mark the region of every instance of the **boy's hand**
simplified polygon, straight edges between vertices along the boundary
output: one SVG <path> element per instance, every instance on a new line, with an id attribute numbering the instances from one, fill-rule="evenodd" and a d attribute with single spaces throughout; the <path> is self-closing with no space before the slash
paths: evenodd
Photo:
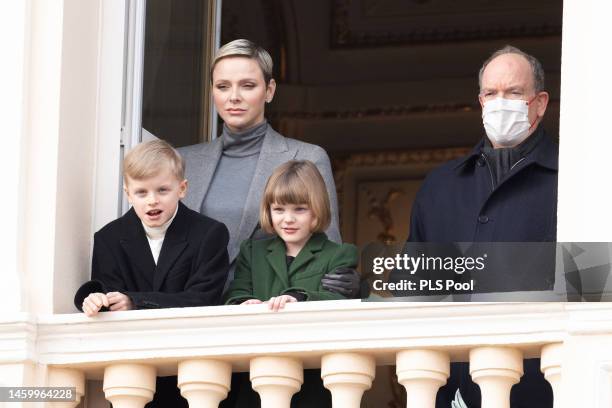
<path id="1" fill-rule="evenodd" d="M 133 307 L 131 299 L 126 295 L 122 293 L 118 292 L 110 292 L 105 296 L 107 296 L 111 311 L 120 311 L 131 310 Z"/>
<path id="2" fill-rule="evenodd" d="M 269 307 L 269 309 L 275 312 L 279 310 L 284 308 L 285 304 L 288 303 L 297 302 L 297 299 L 295 297 L 288 295 L 280 295 L 282 296 L 274 297 L 270 298 L 266 303 L 268 303 Z"/>
<path id="3" fill-rule="evenodd" d="M 261 300 L 257 299 L 249 299 L 245 301 L 239 304 L 243 305 L 256 304 L 259 304 L 264 303 Z"/>
<path id="4" fill-rule="evenodd" d="M 84 299 L 82 307 L 84 313 L 89 317 L 96 315 L 103 306 L 108 307 L 110 303 L 108 298 L 106 294 L 100 293 L 91 293 Z"/>

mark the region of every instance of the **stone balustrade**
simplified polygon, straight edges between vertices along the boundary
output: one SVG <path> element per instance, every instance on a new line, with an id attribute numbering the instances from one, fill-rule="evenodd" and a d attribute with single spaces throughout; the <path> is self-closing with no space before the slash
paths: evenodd
<path id="1" fill-rule="evenodd" d="M 559 397 L 564 378 L 564 359 L 567 353 L 567 304 L 454 304 L 364 303 L 348 301 L 290 305 L 279 313 L 268 312 L 264 305 L 120 312 L 89 319 L 82 315 L 51 316 L 38 322 L 36 350 L 39 365 L 47 367 L 46 386 L 75 386 L 78 398 L 73 402 L 55 403 L 48 406 L 76 407 L 85 395 L 85 378 L 102 380 L 104 397 L 117 408 L 141 408 L 154 397 L 156 376 L 176 375 L 181 394 L 188 400 L 190 407 L 213 408 L 226 398 L 230 389 L 232 371 L 249 371 L 252 388 L 259 394 L 263 408 L 289 408 L 292 396 L 302 388 L 304 368 L 320 368 L 323 384 L 331 392 L 333 407 L 358 408 L 376 378 L 377 366 L 395 366 L 398 383 L 405 387 L 407 407 L 434 408 L 437 390 L 447 382 L 451 361 L 469 361 L 471 378 L 481 388 L 482 408 L 509 408 L 511 387 L 522 379 L 524 358 L 541 357 L 541 370 L 553 388 L 556 408 L 563 406 Z M 602 330 L 598 321 L 597 332 Z"/>
<path id="2" fill-rule="evenodd" d="M 473 380 L 481 387 L 483 408 L 510 408 L 510 387 L 518 382 L 522 374 L 522 353 L 519 349 L 504 347 L 479 347 L 470 350 L 470 369 Z M 445 384 L 450 372 L 450 360 L 448 354 L 439 350 L 416 349 L 398 351 L 396 362 L 398 380 L 406 389 L 407 407 L 434 408 L 438 389 Z M 333 407 L 360 408 L 363 393 L 371 387 L 375 374 L 375 352 L 369 353 L 326 353 L 321 360 L 321 374 L 325 387 L 331 391 Z M 250 377 L 253 389 L 259 393 L 262 408 L 289 408 L 293 394 L 299 391 L 303 381 L 303 364 L 298 358 L 262 356 L 250 359 Z M 215 408 L 228 395 L 231 379 L 231 364 L 217 360 L 196 359 L 181 361 L 178 366 L 178 386 L 191 407 L 202 408 Z M 106 399 L 116 408 L 143 408 L 153 397 L 155 390 L 155 366 L 146 364 L 118 364 L 109 364 L 104 371 L 104 391 Z M 559 343 L 544 346 L 542 369 L 549 379 L 551 367 L 559 368 L 561 363 L 558 359 L 562 347 Z M 53 383 L 83 389 L 84 375 L 77 370 L 71 370 L 75 374 L 62 376 L 62 382 L 56 379 Z M 558 369 L 553 376 L 557 385 L 559 378 Z M 76 402 L 66 406 L 77 406 Z"/>

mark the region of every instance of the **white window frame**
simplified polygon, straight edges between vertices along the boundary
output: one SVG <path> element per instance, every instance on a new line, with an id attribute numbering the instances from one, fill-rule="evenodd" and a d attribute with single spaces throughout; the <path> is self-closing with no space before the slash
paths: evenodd
<path id="1" fill-rule="evenodd" d="M 128 0 L 126 47 L 125 78 L 123 120 L 121 140 L 121 158 L 136 145 L 142 142 L 142 111 L 145 37 L 146 6 L 147 0 Z M 119 192 L 119 198 L 120 206 L 118 215 L 125 213 L 130 208 L 126 197 L 122 192 L 122 183 L 120 179 Z"/>
<path id="2" fill-rule="evenodd" d="M 101 25 L 98 127 L 93 227 L 94 232 L 126 211 L 130 208 L 122 190 L 121 165 L 124 154 L 143 141 L 143 133 L 147 136 L 151 134 L 142 128 L 142 113 L 146 7 L 147 0 L 117 0 L 109 3 L 102 2 Z M 220 31 L 222 0 L 213 0 L 215 19 L 214 46 L 216 51 L 220 45 Z M 211 138 L 216 137 L 217 131 L 216 111 L 210 103 L 209 118 L 211 125 Z M 124 44 L 121 49 L 117 44 Z"/>

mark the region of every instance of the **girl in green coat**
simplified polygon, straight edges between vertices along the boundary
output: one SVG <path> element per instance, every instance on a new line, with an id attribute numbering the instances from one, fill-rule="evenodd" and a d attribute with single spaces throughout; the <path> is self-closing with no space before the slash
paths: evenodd
<path id="1" fill-rule="evenodd" d="M 357 248 L 350 244 L 337 244 L 329 240 L 323 232 L 329 225 L 331 218 L 330 203 L 324 181 L 316 166 L 311 161 L 289 161 L 278 167 L 269 178 L 265 188 L 260 208 L 260 224 L 267 232 L 275 234 L 273 238 L 258 240 L 249 239 L 242 243 L 237 260 L 235 277 L 230 285 L 226 299 L 226 304 L 249 304 L 268 303 L 270 309 L 277 312 L 287 303 L 301 301 L 343 299 L 342 295 L 325 290 L 321 287 L 321 280 L 324 275 L 339 268 L 355 268 L 358 262 Z"/>
<path id="2" fill-rule="evenodd" d="M 323 178 L 313 163 L 309 161 L 289 161 L 276 168 L 267 182 L 260 207 L 260 225 L 269 233 L 276 234 L 272 238 L 256 240 L 248 239 L 242 243 L 236 263 L 235 276 L 229 287 L 226 298 L 226 304 L 256 304 L 267 303 L 271 311 L 279 311 L 287 303 L 301 301 L 343 299 L 342 295 L 322 289 L 321 280 L 326 273 L 342 268 L 355 268 L 358 262 L 357 247 L 349 244 L 338 244 L 328 240 L 324 232 L 331 221 L 330 202 Z M 318 369 L 306 369 L 304 373 L 304 381 L 300 391 L 292 397 L 291 408 L 331 408 L 331 395 L 324 387 Z M 251 388 L 247 373 L 237 373 L 232 379 L 232 392 L 220 407 L 245 408 L 256 408 L 260 406 L 259 397 Z"/>

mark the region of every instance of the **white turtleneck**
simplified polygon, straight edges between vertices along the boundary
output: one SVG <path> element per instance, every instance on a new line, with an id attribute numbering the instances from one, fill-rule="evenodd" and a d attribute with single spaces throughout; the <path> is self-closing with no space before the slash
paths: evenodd
<path id="1" fill-rule="evenodd" d="M 175 217 L 178 211 L 178 202 L 176 209 L 173 215 L 167 222 L 162 225 L 158 227 L 151 227 L 147 226 L 144 222 L 142 224 L 145 231 L 150 248 L 156 265 L 159 257 L 167 229 L 168 229 Z"/>

